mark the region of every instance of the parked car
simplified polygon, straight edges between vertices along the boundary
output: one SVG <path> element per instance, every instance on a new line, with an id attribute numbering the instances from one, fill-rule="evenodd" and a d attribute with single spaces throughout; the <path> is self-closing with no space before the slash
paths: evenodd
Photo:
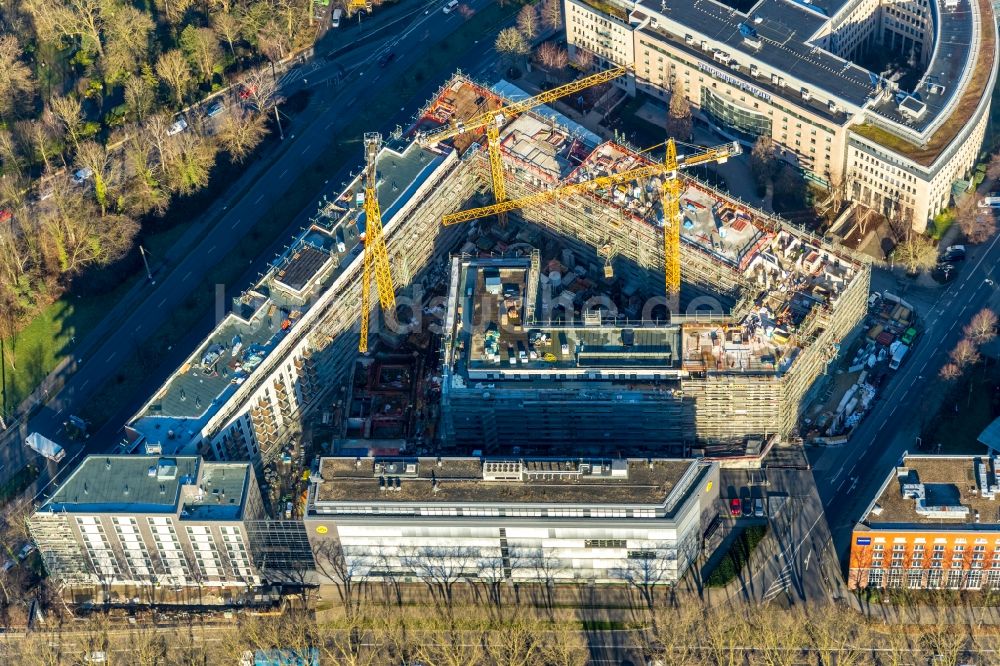
<path id="1" fill-rule="evenodd" d="M 87 663 L 102 664 L 107 662 L 107 656 L 106 652 L 102 651 L 92 651 L 87 653 L 84 657 L 84 662 Z"/>
<path id="2" fill-rule="evenodd" d="M 458 0 L 451 0 L 444 6 L 443 11 L 445 14 L 449 14 L 453 11 L 458 8 Z"/>
<path id="3" fill-rule="evenodd" d="M 966 257 L 966 249 L 964 245 L 954 245 L 947 247 L 940 257 L 940 261 L 950 263 L 964 261 Z"/>
<path id="4" fill-rule="evenodd" d="M 756 498 L 754 501 L 754 517 L 764 517 L 764 506 L 762 498 Z"/>
<path id="5" fill-rule="evenodd" d="M 0 570 L 4 572 L 8 571 L 15 566 L 16 563 L 12 560 L 8 559 L 4 561 L 3 566 L 0 566 Z"/>
<path id="6" fill-rule="evenodd" d="M 19 551 L 17 556 L 19 560 L 23 561 L 29 556 L 36 550 L 36 546 L 31 543 L 25 543 Z"/>
<path id="7" fill-rule="evenodd" d="M 88 167 L 77 170 L 74 174 L 72 179 L 75 184 L 80 185 L 84 183 L 92 177 L 94 173 L 92 169 Z"/>
<path id="8" fill-rule="evenodd" d="M 753 502 L 748 492 L 747 491 L 741 501 L 742 505 L 742 513 L 744 517 L 749 517 L 753 516 L 754 511 Z"/>
<path id="9" fill-rule="evenodd" d="M 12 212 L 8 209 L 0 209 L 0 224 L 5 223 L 9 223 L 13 218 Z"/>
<path id="10" fill-rule="evenodd" d="M 176 135 L 182 132 L 187 129 L 188 125 L 184 118 L 181 118 L 171 124 L 167 131 L 168 136 Z"/>
<path id="11" fill-rule="evenodd" d="M 742 509 L 741 502 L 739 498 L 732 498 L 730 501 L 730 512 L 733 517 L 739 517 L 742 513 Z"/>
<path id="12" fill-rule="evenodd" d="M 222 101 L 216 101 L 207 108 L 206 113 L 206 117 L 214 117 L 220 114 L 225 110 L 225 106 Z"/>
<path id="13" fill-rule="evenodd" d="M 380 68 L 384 68 L 394 61 L 397 55 L 393 52 L 389 52 L 384 55 L 378 60 L 378 64 Z"/>

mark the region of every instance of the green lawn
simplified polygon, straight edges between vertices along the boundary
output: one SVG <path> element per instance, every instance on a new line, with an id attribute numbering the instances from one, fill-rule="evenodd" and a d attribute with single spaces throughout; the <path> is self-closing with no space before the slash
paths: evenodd
<path id="1" fill-rule="evenodd" d="M 755 549 L 766 534 L 768 528 L 763 525 L 755 525 L 744 528 L 733 542 L 728 552 L 719 562 L 705 581 L 706 587 L 724 587 L 737 578 L 743 567 L 747 564 Z"/>
<path id="2" fill-rule="evenodd" d="M 985 447 L 977 441 L 978 436 L 987 425 L 1000 414 L 1000 396 L 992 390 L 1000 383 L 1000 362 L 989 359 L 967 371 L 947 393 L 936 416 L 923 431 L 922 442 L 926 452 L 937 453 L 939 443 L 941 454 L 978 454 L 985 452 Z"/>
<path id="3" fill-rule="evenodd" d="M 83 410 L 83 416 L 96 427 L 104 424 L 129 400 L 143 390 L 147 375 L 170 346 L 186 335 L 213 305 L 216 284 L 234 285 L 242 276 L 250 262 L 260 256 L 324 187 L 331 173 L 341 165 L 353 163 L 360 165 L 363 161 L 362 142 L 348 140 L 385 123 L 408 101 L 430 82 L 445 79 L 443 73 L 454 71 L 460 57 L 478 41 L 495 32 L 499 25 L 513 17 L 521 7 L 517 3 L 503 7 L 492 4 L 473 16 L 453 35 L 412 68 L 409 73 L 389 86 L 373 91 L 365 103 L 366 113 L 349 124 L 340 134 L 345 140 L 334 143 L 304 172 L 289 191 L 264 214 L 261 220 L 207 276 L 190 294 L 183 304 L 153 338 L 144 343 L 142 355 L 134 352 L 118 373 L 103 386 L 100 392 L 101 400 L 93 401 Z"/>
<path id="4" fill-rule="evenodd" d="M 29 465 L 18 472 L 6 482 L 0 485 L 0 505 L 6 504 L 9 499 L 20 494 L 38 477 L 39 469 L 33 465 Z"/>
<path id="5" fill-rule="evenodd" d="M 77 297 L 70 293 L 45 308 L 16 337 L 4 340 L 6 353 L 15 357 L 15 368 L 6 363 L 6 414 L 10 414 L 66 356 L 72 353 L 70 340 L 83 337 L 131 287 L 133 278 L 126 277 L 118 282 L 118 286 L 104 293 Z"/>

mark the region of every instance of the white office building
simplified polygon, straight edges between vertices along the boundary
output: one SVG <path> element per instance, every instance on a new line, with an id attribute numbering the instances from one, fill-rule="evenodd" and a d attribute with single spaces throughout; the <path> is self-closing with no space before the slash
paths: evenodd
<path id="1" fill-rule="evenodd" d="M 345 575 L 357 580 L 385 579 L 454 582 L 463 580 L 636 582 L 642 584 L 674 584 L 685 572 L 699 551 L 702 533 L 717 514 L 718 464 L 699 460 L 642 459 L 612 460 L 428 458 L 325 458 L 321 462 L 318 481 L 311 488 L 305 520 L 321 582 Z M 331 565 L 342 550 L 343 565 Z"/>

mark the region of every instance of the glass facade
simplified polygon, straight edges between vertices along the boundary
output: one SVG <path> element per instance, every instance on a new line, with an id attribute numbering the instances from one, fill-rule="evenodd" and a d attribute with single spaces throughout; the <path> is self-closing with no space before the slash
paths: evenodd
<path id="1" fill-rule="evenodd" d="M 702 86 L 701 109 L 710 119 L 714 124 L 731 133 L 737 138 L 748 143 L 753 143 L 761 135 L 771 136 L 771 120 L 766 114 L 751 110 L 728 101 L 716 94 L 710 88 Z"/>

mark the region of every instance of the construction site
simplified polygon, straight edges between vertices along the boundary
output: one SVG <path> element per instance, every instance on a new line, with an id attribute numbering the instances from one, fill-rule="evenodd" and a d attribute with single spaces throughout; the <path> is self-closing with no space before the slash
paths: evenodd
<path id="1" fill-rule="evenodd" d="M 774 439 L 793 436 L 809 390 L 867 311 L 869 265 L 842 251 L 683 175 L 683 167 L 738 153 L 738 146 L 674 155 L 674 143 L 646 152 L 608 141 L 542 105 L 545 100 L 510 101 L 517 91 L 506 82 L 491 90 L 456 74 L 429 102 L 413 125 L 386 138 L 366 136 L 366 170 L 325 200 L 311 223 L 254 286 L 236 300 L 233 310 L 131 422 L 137 445 L 228 459 L 272 460 L 311 423 L 331 442 L 374 440 L 448 450 L 572 447 L 710 453 L 716 447 L 756 455 Z M 507 207 L 496 215 L 462 211 L 497 201 Z"/>

